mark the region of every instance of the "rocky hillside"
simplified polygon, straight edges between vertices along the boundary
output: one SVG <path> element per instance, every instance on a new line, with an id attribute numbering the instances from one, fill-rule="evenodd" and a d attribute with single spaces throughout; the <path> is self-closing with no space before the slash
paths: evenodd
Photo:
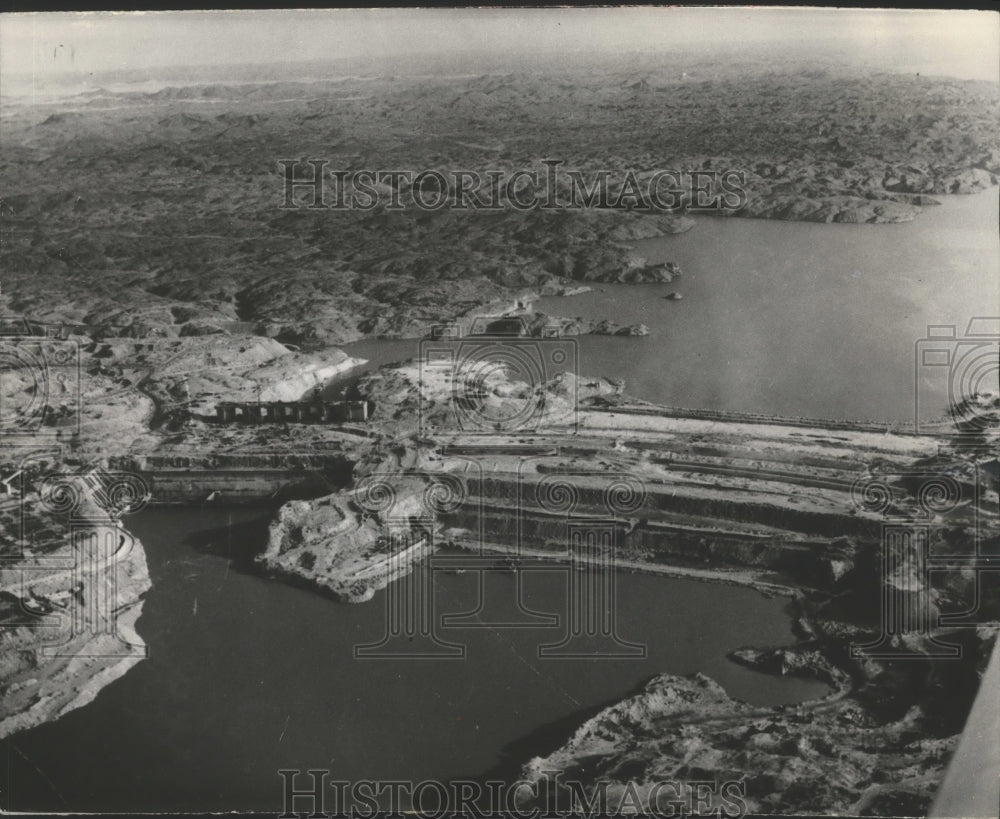
<path id="1" fill-rule="evenodd" d="M 708 197 L 718 190 L 711 173 L 737 172 L 743 192 L 733 215 L 813 221 L 873 222 L 910 220 L 938 194 L 973 192 L 995 184 L 1000 167 L 998 86 L 979 82 L 766 64 L 693 69 L 647 62 L 641 70 L 559 68 L 458 78 L 385 76 L 324 81 L 174 86 L 152 93 L 103 91 L 32 105 L 4 101 L 4 151 L 0 159 L 0 259 L 11 310 L 43 320 L 84 324 L 97 337 L 201 336 L 240 329 L 300 344 L 334 344 L 373 335 L 412 336 L 471 308 L 527 290 L 551 294 L 580 281 L 632 281 L 644 262 L 629 249 L 629 241 L 691 228 L 691 219 L 643 211 L 638 201 L 622 196 L 631 176 L 641 189 L 662 169 L 686 172 L 663 187 L 688 191 L 674 203 L 691 205 L 691 174 L 702 174 Z M 540 209 L 416 210 L 406 180 L 375 187 L 384 198 L 373 210 L 285 209 L 285 173 L 278 160 L 326 159 L 327 200 L 336 201 L 333 171 L 396 170 L 511 174 L 521 168 L 546 178 L 546 161 L 561 163 L 555 189 L 565 195 L 573 172 L 589 187 L 602 173 L 608 178 L 609 200 L 586 210 Z M 385 207 L 393 191 L 401 197 L 402 210 Z"/>

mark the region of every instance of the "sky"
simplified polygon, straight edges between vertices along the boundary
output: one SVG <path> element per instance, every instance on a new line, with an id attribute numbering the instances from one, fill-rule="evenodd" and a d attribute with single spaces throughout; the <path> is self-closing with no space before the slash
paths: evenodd
<path id="1" fill-rule="evenodd" d="M 617 52 L 699 48 L 709 55 L 713 49 L 748 44 L 793 45 L 820 38 L 829 48 L 907 65 L 941 67 L 935 73 L 996 81 L 1000 76 L 1000 16 L 989 12 L 756 8 L 633 8 L 605 9 L 423 9 L 0 14 L 0 75 L 31 74 L 38 78 L 66 72 L 79 73 L 175 66 L 294 62 L 389 54 L 430 54 L 472 50 L 493 55 L 572 51 Z"/>

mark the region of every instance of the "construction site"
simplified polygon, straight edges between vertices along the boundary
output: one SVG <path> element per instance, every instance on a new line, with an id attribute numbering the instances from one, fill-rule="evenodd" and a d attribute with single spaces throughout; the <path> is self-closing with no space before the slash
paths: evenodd
<path id="1" fill-rule="evenodd" d="M 400 639 L 434 642 L 425 613 L 437 595 L 439 573 L 506 573 L 518 594 L 533 573 L 566 568 L 570 637 L 601 638 L 629 657 L 637 648 L 621 644 L 607 617 L 617 605 L 615 576 L 635 572 L 742 586 L 789 600 L 797 643 L 789 648 L 742 649 L 733 659 L 750 667 L 824 681 L 830 694 L 797 706 L 789 718 L 815 720 L 816 731 L 876 690 L 894 698 L 919 687 L 881 672 L 894 657 L 961 658 L 947 669 L 960 676 L 978 673 L 980 634 L 997 608 L 998 504 L 996 463 L 983 455 L 995 444 L 995 426 L 987 424 L 969 434 L 920 434 L 911 426 L 663 407 L 629 397 L 619 382 L 558 371 L 542 383 L 522 380 L 526 371 L 495 357 L 524 337 L 474 338 L 473 356 L 407 361 L 352 376 L 351 398 L 335 403 L 314 397 L 356 361 L 290 353 L 264 342 L 219 345 L 211 351 L 254 359 L 242 377 L 192 371 L 185 341 L 171 342 L 149 353 L 169 357 L 170 369 L 143 385 L 153 407 L 140 421 L 151 429 L 122 447 L 112 426 L 105 438 L 75 441 L 3 472 L 0 517 L 18 551 L 6 555 L 0 571 L 6 616 L 19 625 L 7 635 L 23 660 L 3 669 L 16 711 L 0 730 L 21 731 L 79 706 L 144 657 L 144 646 L 133 628 L 150 582 L 128 515 L 146 503 L 189 509 L 241 505 L 270 510 L 263 543 L 238 563 L 241 570 L 366 606 L 383 589 L 391 618 L 414 627 Z M 51 651 L 34 625 L 61 617 L 69 647 L 99 651 L 81 676 Z M 940 766 L 940 751 L 921 747 L 899 751 L 905 765 Z M 519 597 L 503 604 L 515 614 L 500 625 L 531 625 L 538 618 L 519 607 Z M 704 720 L 705 731 L 738 729 L 743 717 Z M 952 735 L 962 727 L 965 712 L 949 706 L 943 719 Z M 576 640 L 552 645 L 555 656 L 580 657 Z M 865 705 L 877 721 L 896 713 Z M 820 753 L 813 762 L 820 777 L 829 760 Z M 103 412 L 93 401 L 85 408 L 93 419 Z M 735 742 L 714 733 L 706 741 Z"/>

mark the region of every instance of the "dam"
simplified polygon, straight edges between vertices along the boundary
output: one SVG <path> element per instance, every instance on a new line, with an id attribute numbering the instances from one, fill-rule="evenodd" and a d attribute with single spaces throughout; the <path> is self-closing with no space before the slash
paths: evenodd
<path id="1" fill-rule="evenodd" d="M 121 456 L 109 459 L 112 468 L 140 475 L 149 487 L 152 504 L 181 504 L 206 502 L 210 497 L 213 502 L 231 504 L 248 504 L 279 499 L 322 495 L 340 488 L 349 482 L 353 462 L 339 451 L 286 452 L 262 451 L 209 453 L 185 447 L 141 456 Z"/>
<path id="2" fill-rule="evenodd" d="M 937 459 L 947 439 L 867 422 L 823 421 L 737 412 L 659 408 L 622 398 L 613 407 L 597 399 L 583 400 L 569 425 L 556 419 L 519 434 L 480 434 L 440 431 L 429 437 L 400 438 L 384 452 L 381 466 L 361 465 L 358 453 L 369 452 L 370 438 L 330 421 L 314 426 L 336 437 L 309 451 L 211 451 L 164 447 L 147 455 L 116 459 L 115 468 L 136 470 L 150 485 L 154 503 L 246 503 L 339 494 L 351 508 L 353 487 L 363 478 L 380 478 L 390 493 L 410 481 L 459 483 L 460 503 L 440 514 L 443 527 L 455 530 L 446 540 L 466 553 L 510 553 L 535 560 L 566 560 L 569 522 L 617 520 L 614 549 L 622 566 L 669 566 L 674 573 L 764 587 L 767 573 L 778 573 L 789 583 L 809 588 L 834 590 L 856 569 L 865 551 L 880 542 L 885 511 L 865 500 L 871 486 L 886 487 L 888 502 L 902 510 L 911 507 L 920 488 L 905 484 L 914 462 Z M 962 526 L 970 512 L 955 509 L 946 525 Z M 615 495 L 635 495 L 632 508 L 615 507 Z M 572 496 L 573 508 L 553 506 L 554 496 Z M 354 565 L 351 576 L 376 576 Z M 985 475 L 983 487 L 988 490 L 996 481 Z M 376 553 L 360 561 L 383 559 Z"/>

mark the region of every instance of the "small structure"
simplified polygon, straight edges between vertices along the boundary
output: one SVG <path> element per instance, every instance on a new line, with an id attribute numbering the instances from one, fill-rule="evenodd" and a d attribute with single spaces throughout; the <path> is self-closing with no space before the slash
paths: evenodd
<path id="1" fill-rule="evenodd" d="M 457 322 L 451 322 L 451 323 L 436 325 L 431 328 L 430 337 L 435 340 L 448 339 L 454 339 L 461 338 L 464 334 L 464 328 Z"/>
<path id="2" fill-rule="evenodd" d="M 518 315 L 504 315 L 488 316 L 482 315 L 473 317 L 472 325 L 467 335 L 476 336 L 527 337 L 531 335 L 530 329 L 524 316 Z"/>

